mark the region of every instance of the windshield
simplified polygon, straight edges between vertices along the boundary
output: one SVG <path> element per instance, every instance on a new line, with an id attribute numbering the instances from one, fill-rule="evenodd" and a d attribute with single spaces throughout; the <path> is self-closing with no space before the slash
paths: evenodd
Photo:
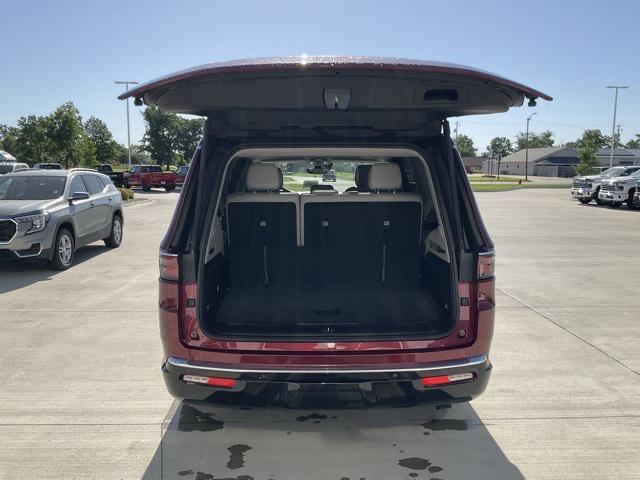
<path id="1" fill-rule="evenodd" d="M 309 192 L 313 189 L 329 191 L 334 190 L 341 193 L 348 189 L 356 190 L 355 173 L 359 165 L 369 165 L 374 163 L 375 159 L 347 159 L 320 158 L 316 159 L 297 159 L 275 162 L 283 173 L 283 185 L 286 190 L 298 192 Z"/>
<path id="2" fill-rule="evenodd" d="M 602 176 L 609 178 L 615 177 L 617 176 L 624 171 L 624 167 L 613 167 L 608 169 L 602 173 Z"/>
<path id="3" fill-rule="evenodd" d="M 12 176 L 0 178 L 0 200 L 43 200 L 54 199 L 62 196 L 67 177 L 47 176 Z"/>
<path id="4" fill-rule="evenodd" d="M 0 165 L 0 174 L 3 174 L 8 173 L 13 171 L 13 165 Z"/>

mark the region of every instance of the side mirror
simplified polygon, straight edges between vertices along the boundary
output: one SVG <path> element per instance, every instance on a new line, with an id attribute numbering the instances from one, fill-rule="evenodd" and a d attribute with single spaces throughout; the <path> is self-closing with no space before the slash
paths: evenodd
<path id="1" fill-rule="evenodd" d="M 68 200 L 71 205 L 74 201 L 81 200 L 89 199 L 91 195 L 87 192 L 74 192 L 70 194 L 69 198 Z"/>

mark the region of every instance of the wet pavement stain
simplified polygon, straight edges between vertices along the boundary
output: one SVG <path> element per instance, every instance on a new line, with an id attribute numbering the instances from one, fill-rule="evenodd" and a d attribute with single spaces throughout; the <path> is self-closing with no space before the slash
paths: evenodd
<path id="1" fill-rule="evenodd" d="M 428 460 L 418 457 L 410 457 L 408 458 L 400 459 L 398 462 L 399 465 L 412 470 L 425 470 L 433 464 Z"/>
<path id="2" fill-rule="evenodd" d="M 230 457 L 227 463 L 227 467 L 232 470 L 240 468 L 244 466 L 244 453 L 252 449 L 252 447 L 248 445 L 241 444 L 237 444 L 227 448 L 230 453 Z"/>
<path id="3" fill-rule="evenodd" d="M 304 422 L 308 420 L 323 420 L 327 418 L 327 416 L 322 414 L 314 413 L 311 414 L 307 416 L 300 416 L 295 419 L 300 422 Z M 313 422 L 316 423 L 320 423 L 318 422 Z"/>
<path id="4" fill-rule="evenodd" d="M 445 431 L 449 430 L 460 431 L 464 431 L 468 430 L 472 428 L 472 424 L 465 419 L 460 420 L 456 419 L 443 419 L 439 420 L 432 420 L 426 423 L 421 424 L 423 428 L 433 431 Z"/>
<path id="5" fill-rule="evenodd" d="M 409 476 L 413 478 L 415 478 L 419 476 L 419 474 L 414 472 L 410 472 L 412 473 L 409 473 Z"/>
<path id="6" fill-rule="evenodd" d="M 443 471 L 443 468 L 438 466 L 432 466 L 428 468 L 428 471 L 431 473 L 437 473 Z"/>
<path id="7" fill-rule="evenodd" d="M 198 470 L 195 474 L 195 480 L 255 480 L 253 476 L 247 475 L 242 475 L 235 477 L 216 477 L 212 474 L 206 473 Z M 185 470 L 177 474 L 184 476 L 189 476 L 194 475 L 193 470 Z M 184 475 L 181 474 L 184 473 Z"/>
<path id="8" fill-rule="evenodd" d="M 201 411 L 190 405 L 182 404 L 180 411 L 178 422 L 178 430 L 185 432 L 209 432 L 219 430 L 224 428 L 224 423 L 221 421 L 216 419 L 211 415 Z"/>

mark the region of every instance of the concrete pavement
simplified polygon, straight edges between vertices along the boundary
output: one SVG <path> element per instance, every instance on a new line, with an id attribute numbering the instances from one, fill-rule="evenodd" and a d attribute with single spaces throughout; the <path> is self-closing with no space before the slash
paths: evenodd
<path id="1" fill-rule="evenodd" d="M 125 241 L 120 249 L 108 250 L 99 243 L 78 252 L 78 264 L 66 272 L 54 273 L 39 265 L 0 266 L 0 382 L 0 479 L 40 478 L 238 480 L 297 479 L 397 479 L 640 478 L 640 468 L 636 461 L 640 436 L 640 367 L 638 309 L 640 212 L 578 205 L 568 199 L 565 190 L 523 190 L 476 195 L 497 248 L 498 310 L 492 357 L 495 367 L 487 393 L 472 404 L 453 406 L 445 420 L 432 421 L 439 415 L 424 407 L 359 410 L 321 409 L 313 410 L 251 409 L 177 404 L 166 394 L 159 370 L 161 353 L 157 324 L 157 247 L 177 198 L 177 193 L 148 193 L 149 201 L 126 208 Z"/>

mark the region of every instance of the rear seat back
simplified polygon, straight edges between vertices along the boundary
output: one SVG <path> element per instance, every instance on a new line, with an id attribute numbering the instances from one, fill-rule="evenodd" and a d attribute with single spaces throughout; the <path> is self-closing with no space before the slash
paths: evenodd
<path id="1" fill-rule="evenodd" d="M 368 186 L 372 193 L 354 193 L 343 195 L 328 195 L 306 194 L 301 195 L 302 264 L 301 269 L 303 282 L 318 286 L 325 284 L 382 285 L 390 287 L 414 287 L 419 284 L 420 264 L 420 233 L 422 214 L 422 200 L 421 195 L 401 192 L 402 179 L 399 167 L 391 163 L 372 164 L 369 176 Z"/>
<path id="2" fill-rule="evenodd" d="M 298 280 L 297 246 L 299 242 L 299 203 L 297 194 L 281 192 L 282 186 L 282 172 L 273 164 L 257 163 L 251 165 L 247 171 L 245 192 L 230 194 L 227 198 L 226 210 L 230 272 L 230 286 L 244 288 L 278 285 L 295 284 Z"/>

